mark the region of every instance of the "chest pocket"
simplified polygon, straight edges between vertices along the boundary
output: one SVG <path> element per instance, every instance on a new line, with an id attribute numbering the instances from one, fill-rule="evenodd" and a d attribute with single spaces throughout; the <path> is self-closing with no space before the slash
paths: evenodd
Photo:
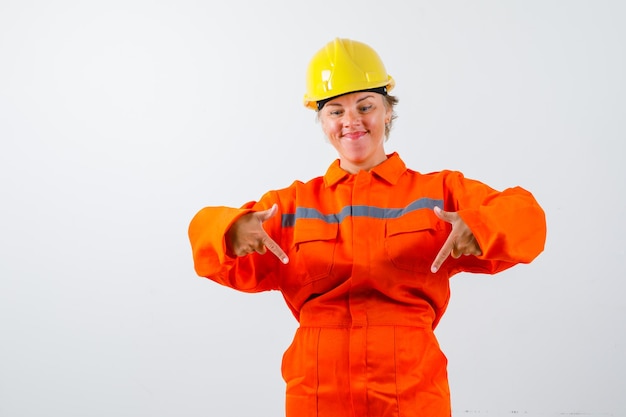
<path id="1" fill-rule="evenodd" d="M 387 220 L 385 232 L 385 251 L 388 258 L 397 268 L 422 272 L 429 269 L 446 238 L 446 226 L 444 222 L 438 219 L 432 210 L 423 209 L 414 211 L 396 219 Z"/>
<path id="2" fill-rule="evenodd" d="M 329 223 L 319 220 L 301 220 L 296 223 L 294 233 L 294 241 L 295 259 L 297 263 L 297 271 L 301 284 L 305 284 L 326 277 L 330 275 L 333 267 L 339 227 L 337 223 Z"/>

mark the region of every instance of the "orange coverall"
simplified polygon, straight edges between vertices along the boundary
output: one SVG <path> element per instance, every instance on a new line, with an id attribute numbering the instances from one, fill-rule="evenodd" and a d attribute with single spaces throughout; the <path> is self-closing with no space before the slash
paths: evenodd
<path id="1" fill-rule="evenodd" d="M 451 415 L 446 359 L 433 333 L 447 306 L 450 294 L 449 278 L 460 271 L 493 274 L 519 263 L 528 263 L 543 251 L 546 234 L 545 214 L 532 195 L 518 186 L 499 192 L 456 171 L 423 174 L 407 169 L 397 153 L 392 153 L 387 160 L 370 171 L 349 174 L 335 161 L 324 175 L 304 183 L 297 181 L 287 188 L 266 193 L 259 202 L 249 202 L 241 208 L 207 207 L 199 211 L 190 223 L 189 235 L 197 274 L 238 290 L 248 292 L 279 290 L 299 323 L 293 342 L 283 356 L 282 374 L 286 384 L 286 416 L 294 417 L 447 417 Z M 280 212 L 264 223 L 264 228 L 289 256 L 290 262 L 284 266 L 271 252 L 235 258 L 227 256 L 224 237 L 230 225 L 244 213 L 269 209 L 276 202 Z M 432 209 L 436 206 L 458 213 L 471 229 L 482 251 L 482 255 L 447 259 L 437 273 L 430 272 L 431 264 L 450 232 L 451 225 L 437 218 Z"/>

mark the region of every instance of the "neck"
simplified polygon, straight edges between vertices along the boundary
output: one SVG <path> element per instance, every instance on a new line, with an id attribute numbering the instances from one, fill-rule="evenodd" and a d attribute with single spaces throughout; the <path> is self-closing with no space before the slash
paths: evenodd
<path id="1" fill-rule="evenodd" d="M 369 172 L 369 171 L 383 162 L 387 159 L 387 155 L 383 154 L 382 156 L 371 161 L 361 163 L 357 163 L 345 160 L 340 158 L 340 167 L 351 174 L 356 174 L 360 171 L 364 171 Z"/>

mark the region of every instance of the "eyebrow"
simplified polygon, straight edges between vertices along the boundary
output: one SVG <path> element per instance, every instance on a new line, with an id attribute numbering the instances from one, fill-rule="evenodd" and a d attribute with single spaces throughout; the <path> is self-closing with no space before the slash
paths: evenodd
<path id="1" fill-rule="evenodd" d="M 357 100 L 357 103 L 359 103 L 369 98 L 373 98 L 374 96 L 370 94 L 368 95 L 363 97 Z M 325 105 L 332 106 L 342 106 L 342 104 L 338 103 L 334 103 L 330 102 Z"/>

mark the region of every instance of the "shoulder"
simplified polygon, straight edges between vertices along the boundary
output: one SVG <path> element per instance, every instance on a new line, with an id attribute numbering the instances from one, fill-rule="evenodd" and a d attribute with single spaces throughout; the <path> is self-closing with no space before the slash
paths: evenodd
<path id="1" fill-rule="evenodd" d="M 463 180 L 465 177 L 461 171 L 446 169 L 438 171 L 425 172 L 421 172 L 407 167 L 406 172 L 407 176 L 414 179 L 418 179 L 422 181 L 445 182 L 457 180 Z"/>
<path id="2" fill-rule="evenodd" d="M 305 193 L 310 193 L 324 187 L 324 181 L 322 175 L 305 181 L 297 179 L 291 182 L 288 186 L 271 190 L 266 193 L 266 197 L 270 197 L 274 200 L 277 200 L 285 202 L 295 199 L 298 194 Z"/>
<path id="3" fill-rule="evenodd" d="M 294 193 L 304 189 L 315 189 L 324 186 L 324 181 L 323 176 L 318 176 L 305 181 L 299 179 L 295 180 L 288 186 L 275 191 L 282 194 Z"/>

